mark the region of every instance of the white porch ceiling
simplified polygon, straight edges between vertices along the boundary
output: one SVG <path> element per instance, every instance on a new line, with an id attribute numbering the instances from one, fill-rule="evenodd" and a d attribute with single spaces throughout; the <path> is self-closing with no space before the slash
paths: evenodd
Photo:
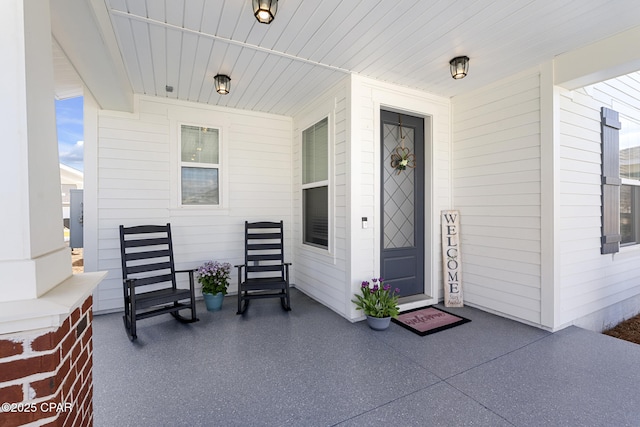
<path id="1" fill-rule="evenodd" d="M 251 13 L 251 0 L 86 0 L 92 6 L 93 16 L 75 16 L 68 19 L 93 19 L 106 47 L 97 47 L 92 51 L 107 53 L 116 64 L 112 69 L 124 68 L 131 90 L 136 93 L 291 116 L 310 100 L 318 96 L 330 85 L 351 73 L 448 97 L 471 90 L 550 60 L 557 56 L 640 25 L 640 3 L 636 0 L 578 0 L 574 1 L 506 0 L 279 0 L 277 18 L 269 25 L 259 24 Z M 449 71 L 449 59 L 461 55 L 470 56 L 469 76 L 462 80 L 452 80 Z M 101 91 L 93 90 L 89 81 L 107 81 L 85 75 L 105 73 L 105 67 L 90 67 L 85 54 L 82 66 L 73 65 L 94 95 Z M 74 49 L 64 43 L 73 39 L 74 26 L 53 23 L 54 36 L 64 52 Z M 217 94 L 213 87 L 213 76 L 219 73 L 231 76 L 231 94 L 224 96 Z M 72 4 L 74 0 L 52 0 L 52 15 L 55 22 L 57 5 Z M 105 108 L 118 109 L 106 99 L 97 101 Z M 172 94 L 165 91 L 166 85 L 174 87 Z"/>

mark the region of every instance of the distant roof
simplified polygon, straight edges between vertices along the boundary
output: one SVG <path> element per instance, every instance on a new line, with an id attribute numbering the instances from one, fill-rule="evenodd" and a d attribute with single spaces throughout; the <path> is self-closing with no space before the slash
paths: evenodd
<path id="1" fill-rule="evenodd" d="M 61 163 L 59 163 L 60 169 L 61 184 L 76 184 L 78 189 L 83 187 L 83 172 L 68 166 Z"/>

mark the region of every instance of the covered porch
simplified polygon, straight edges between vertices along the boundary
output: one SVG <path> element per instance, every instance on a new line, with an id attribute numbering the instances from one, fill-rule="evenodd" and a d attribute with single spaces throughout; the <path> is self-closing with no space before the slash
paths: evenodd
<path id="1" fill-rule="evenodd" d="M 57 0 L 42 3 L 8 0 L 1 7 L 5 31 L 1 41 L 6 85 L 0 112 L 7 139 L 1 172 L 5 186 L 0 255 L 0 395 L 5 402 L 34 404 L 63 402 L 74 407 L 72 414 L 24 414 L 11 420 L 14 425 L 57 423 L 209 425 L 204 415 L 211 411 L 217 423 L 281 425 L 286 424 L 463 424 L 470 420 L 488 425 L 633 424 L 638 417 L 635 391 L 637 347 L 574 327 L 580 323 L 598 328 L 636 312 L 640 299 L 640 239 L 614 256 L 600 254 L 600 139 L 598 113 L 602 103 L 621 103 L 632 116 L 640 91 L 624 89 L 613 96 L 585 86 L 640 70 L 638 4 L 631 0 L 612 3 L 602 0 L 539 6 L 537 2 L 380 2 L 324 1 L 281 1 L 279 16 L 270 27 L 254 22 L 249 1 Z M 137 345 L 126 340 L 118 311 L 122 310 L 122 283 L 116 230 L 119 224 L 170 223 L 176 227 L 176 256 L 181 268 L 192 268 L 211 258 L 235 263 L 241 252 L 240 224 L 250 219 L 285 220 L 296 295 L 290 315 L 256 304 L 245 319 L 226 311 L 213 316 L 200 309 L 202 321 L 188 328 L 161 317 L 149 320 Z M 444 293 L 438 223 L 441 210 L 459 209 L 463 218 L 464 278 L 467 325 L 423 339 L 397 328 L 376 335 L 365 327 L 350 300 L 362 280 L 381 274 L 381 113 L 383 109 L 424 119 L 425 185 L 419 203 L 425 210 L 419 233 L 425 250 L 417 259 L 426 274 L 414 298 L 402 308 L 437 303 Z M 62 235 L 53 97 L 80 96 L 85 98 L 85 275 L 73 275 Z M 304 132 L 327 119 L 326 178 L 317 182 L 326 189 L 327 243 L 323 249 L 303 242 Z M 181 131 L 187 128 L 218 131 L 217 202 L 207 207 L 183 204 Z M 448 60 L 459 55 L 471 56 L 470 75 L 463 80 L 451 79 Z M 215 92 L 212 78 L 221 72 L 232 76 L 232 90 L 227 96 Z"/>
<path id="2" fill-rule="evenodd" d="M 153 426 L 161 425 L 343 426 L 547 426 L 570 425 L 597 426 L 633 426 L 640 420 L 640 399 L 638 395 L 640 346 L 573 326 L 554 334 L 469 307 L 448 310 L 472 320 L 468 323 L 423 338 L 393 323 L 388 330 L 379 332 L 369 329 L 364 321 L 353 324 L 297 290 L 293 290 L 293 311 L 284 313 L 274 301 L 255 301 L 245 317 L 235 316 L 235 297 L 227 297 L 221 312 L 206 312 L 203 304 L 198 306 L 200 322 L 188 325 L 176 323 L 169 315 L 142 321 L 138 341 L 132 345 L 126 338 L 119 313 L 94 317 L 94 425 L 120 425 Z"/>

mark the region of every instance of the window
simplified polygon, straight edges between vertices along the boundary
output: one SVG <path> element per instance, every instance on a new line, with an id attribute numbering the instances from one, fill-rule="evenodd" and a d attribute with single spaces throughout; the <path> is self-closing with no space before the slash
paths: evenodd
<path id="1" fill-rule="evenodd" d="M 620 163 L 620 177 L 622 180 L 622 184 L 620 188 L 620 224 L 621 244 L 625 245 L 636 244 L 640 243 L 640 127 L 640 123 L 628 117 L 621 117 L 620 121 L 622 125 L 619 133 L 620 145 L 619 159 Z"/>
<path id="2" fill-rule="evenodd" d="M 180 137 L 181 155 L 180 167 L 181 191 L 181 205 L 206 205 L 215 206 L 220 204 L 219 184 L 220 164 L 219 129 L 187 125 L 182 125 Z"/>
<path id="3" fill-rule="evenodd" d="M 328 249 L 328 214 L 329 210 L 328 177 L 329 166 L 328 161 L 328 119 L 326 118 L 303 131 L 302 138 L 302 176 L 303 240 L 305 244 Z"/>

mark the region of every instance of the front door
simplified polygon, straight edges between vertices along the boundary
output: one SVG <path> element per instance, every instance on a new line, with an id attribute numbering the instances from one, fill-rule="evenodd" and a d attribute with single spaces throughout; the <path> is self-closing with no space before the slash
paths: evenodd
<path id="1" fill-rule="evenodd" d="M 381 201 L 381 275 L 387 284 L 400 289 L 399 296 L 408 296 L 424 293 L 424 179 L 425 172 L 424 157 L 424 119 L 388 111 L 381 111 Z"/>

